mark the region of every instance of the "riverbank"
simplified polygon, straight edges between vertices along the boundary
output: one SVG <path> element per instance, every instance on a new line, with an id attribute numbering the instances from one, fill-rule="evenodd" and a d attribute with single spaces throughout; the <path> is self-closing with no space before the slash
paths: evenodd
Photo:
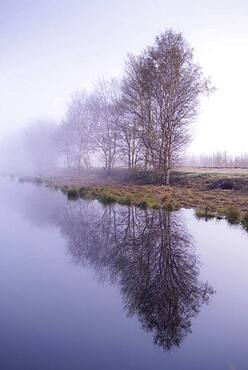
<path id="1" fill-rule="evenodd" d="M 19 181 L 29 181 L 59 189 L 68 196 L 71 200 L 80 198 L 87 199 L 97 199 L 105 204 L 115 202 L 128 205 L 131 204 L 144 208 L 155 208 L 153 209 L 165 208 L 169 210 L 177 210 L 181 208 L 190 208 L 194 209 L 197 217 L 202 217 L 206 219 L 213 218 L 225 218 L 231 223 L 241 223 L 248 231 L 248 171 L 236 169 L 232 170 L 202 169 L 180 169 L 173 174 L 171 186 L 137 183 L 137 179 L 131 182 L 115 177 L 106 179 L 81 175 L 76 176 L 74 175 L 66 176 L 64 173 L 59 176 L 37 177 L 23 177 Z"/>

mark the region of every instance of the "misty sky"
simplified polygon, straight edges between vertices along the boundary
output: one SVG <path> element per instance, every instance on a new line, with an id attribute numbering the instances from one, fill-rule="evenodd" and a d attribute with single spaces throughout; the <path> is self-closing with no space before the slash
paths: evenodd
<path id="1" fill-rule="evenodd" d="M 46 118 L 60 120 L 63 116 L 72 93 L 81 89 L 90 89 L 99 78 L 121 77 L 127 52 L 138 53 L 149 44 L 153 42 L 156 35 L 168 27 L 182 32 L 194 48 L 196 60 L 201 64 L 206 75 L 211 75 L 213 82 L 218 89 L 216 93 L 202 103 L 202 111 L 195 127 L 194 140 L 189 149 L 194 152 L 209 152 L 220 149 L 238 153 L 244 151 L 248 152 L 248 121 L 246 109 L 248 97 L 247 91 L 248 83 L 248 0 L 179 0 L 68 0 L 0 0 L 0 136 L 26 126 L 37 119 Z"/>

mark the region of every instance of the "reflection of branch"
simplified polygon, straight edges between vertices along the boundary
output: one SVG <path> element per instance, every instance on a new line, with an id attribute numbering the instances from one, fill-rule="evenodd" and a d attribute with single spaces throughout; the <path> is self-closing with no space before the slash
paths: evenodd
<path id="1" fill-rule="evenodd" d="M 129 315 L 136 315 L 145 330 L 153 332 L 154 342 L 166 349 L 180 345 L 183 339 L 191 330 L 191 319 L 201 310 L 201 305 L 208 302 L 214 290 L 206 284 L 199 282 L 199 263 L 195 255 L 190 235 L 186 231 L 180 219 L 180 215 L 162 210 L 141 210 L 134 207 L 123 207 L 116 205 L 102 207 L 97 201 L 92 202 L 79 202 L 71 203 L 64 211 L 60 221 L 60 226 L 63 233 L 68 239 L 68 247 L 75 261 L 92 265 L 102 279 L 118 282 L 124 301 L 124 305 Z"/>

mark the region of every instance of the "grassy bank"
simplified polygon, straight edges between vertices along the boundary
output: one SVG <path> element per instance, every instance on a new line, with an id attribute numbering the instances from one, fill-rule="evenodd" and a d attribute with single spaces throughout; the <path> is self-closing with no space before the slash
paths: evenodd
<path id="1" fill-rule="evenodd" d="M 170 210 L 177 210 L 181 208 L 191 208 L 195 209 L 197 217 L 211 218 L 213 217 L 222 218 L 226 218 L 233 223 L 238 223 L 242 222 L 248 226 L 248 196 L 243 194 L 238 194 L 230 190 L 207 191 L 168 186 L 144 186 L 108 186 L 100 187 L 94 186 L 90 187 L 70 188 L 64 187 L 62 190 L 67 194 L 69 199 L 78 198 L 91 199 L 95 198 L 104 203 L 111 203 L 116 202 L 122 204 L 132 204 L 144 208 L 152 208 L 156 209 L 163 208 Z"/>
<path id="2" fill-rule="evenodd" d="M 144 185 L 133 183 L 121 183 L 108 181 L 107 183 L 87 183 L 84 178 L 69 177 L 51 178 L 29 178 L 29 180 L 38 184 L 43 183 L 47 185 L 63 191 L 71 199 L 83 198 L 84 199 L 97 199 L 105 204 L 116 202 L 127 205 L 132 204 L 144 208 L 150 207 L 155 209 L 164 208 L 171 210 L 177 210 L 181 208 L 194 208 L 197 217 L 206 219 L 215 217 L 218 218 L 225 218 L 231 223 L 240 223 L 248 229 L 248 172 L 234 171 L 210 171 L 201 169 L 197 171 L 181 170 L 174 174 L 171 186 L 155 185 Z"/>

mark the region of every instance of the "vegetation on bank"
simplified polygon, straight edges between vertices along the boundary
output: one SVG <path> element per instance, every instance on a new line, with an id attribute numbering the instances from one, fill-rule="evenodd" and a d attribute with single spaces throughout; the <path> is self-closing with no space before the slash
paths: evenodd
<path id="1" fill-rule="evenodd" d="M 248 226 L 248 196 L 235 194 L 231 191 L 206 191 L 191 189 L 185 189 L 180 187 L 147 185 L 149 186 L 98 186 L 74 188 L 61 188 L 67 194 L 69 199 L 75 199 L 79 198 L 88 199 L 97 199 L 104 204 L 107 204 L 116 202 L 120 204 L 127 205 L 132 204 L 142 208 L 151 208 L 155 209 L 164 208 L 171 211 L 183 208 L 194 208 L 197 218 L 225 218 L 231 223 L 241 223 L 245 226 Z"/>
<path id="2" fill-rule="evenodd" d="M 133 183 L 125 184 L 117 183 L 89 184 L 85 185 L 83 181 L 70 178 L 70 180 L 51 178 L 26 178 L 21 181 L 31 181 L 39 185 L 43 183 L 50 187 L 61 190 L 70 200 L 85 199 L 97 199 L 104 204 L 108 204 L 116 202 L 120 204 L 127 205 L 132 204 L 142 208 L 151 208 L 155 209 L 164 208 L 172 211 L 184 208 L 191 208 L 195 210 L 196 217 L 205 219 L 216 218 L 225 218 L 232 224 L 242 224 L 244 228 L 248 230 L 248 174 L 224 174 L 217 173 L 181 172 L 174 176 L 174 181 L 172 185 L 157 185 L 153 184 L 141 185 Z"/>

